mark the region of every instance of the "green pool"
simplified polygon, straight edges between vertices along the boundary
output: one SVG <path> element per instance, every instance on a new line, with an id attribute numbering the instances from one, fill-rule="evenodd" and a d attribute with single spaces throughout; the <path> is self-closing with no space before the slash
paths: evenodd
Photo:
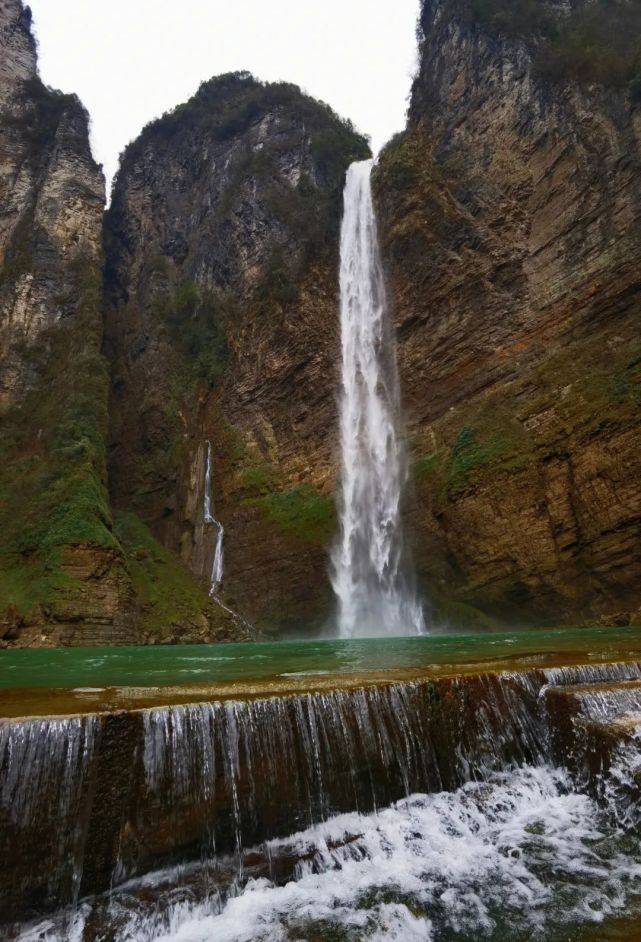
<path id="1" fill-rule="evenodd" d="M 268 642 L 209 645 L 4 650 L 0 652 L 0 688 L 151 687 L 238 682 L 255 683 L 278 679 L 288 680 L 329 676 L 353 675 L 369 672 L 419 670 L 433 668 L 456 668 L 468 665 L 526 663 L 566 663 L 641 658 L 641 627 L 538 630 L 468 634 L 445 634 L 405 638 Z"/>

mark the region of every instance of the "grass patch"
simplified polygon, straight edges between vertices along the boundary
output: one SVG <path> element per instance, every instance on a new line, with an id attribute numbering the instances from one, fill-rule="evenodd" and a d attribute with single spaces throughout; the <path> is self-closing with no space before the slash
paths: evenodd
<path id="1" fill-rule="evenodd" d="M 303 484 L 298 487 L 289 490 L 273 493 L 252 501 L 261 511 L 267 520 L 283 533 L 313 545 L 325 545 L 336 529 L 336 513 L 333 500 L 321 494 L 308 484 Z"/>
<path id="2" fill-rule="evenodd" d="M 210 604 L 207 592 L 191 573 L 167 550 L 160 546 L 144 523 L 134 513 L 116 512 L 114 522 L 115 534 L 123 549 L 127 567 L 140 607 L 140 624 L 142 629 L 158 635 L 176 626 L 199 620 Z"/>

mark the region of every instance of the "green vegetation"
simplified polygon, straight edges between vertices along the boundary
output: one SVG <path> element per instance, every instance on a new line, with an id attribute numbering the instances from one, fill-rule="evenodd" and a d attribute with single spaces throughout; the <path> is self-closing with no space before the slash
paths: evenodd
<path id="1" fill-rule="evenodd" d="M 260 310 L 268 310 L 276 304 L 282 307 L 295 303 L 299 295 L 299 281 L 298 277 L 300 266 L 295 263 L 293 259 L 287 259 L 282 248 L 278 246 L 274 246 L 267 261 L 263 274 L 253 289 L 254 301 Z"/>
<path id="2" fill-rule="evenodd" d="M 304 267 L 335 247 L 340 218 L 344 172 L 351 161 L 371 156 L 367 140 L 356 132 L 350 122 L 341 120 L 329 106 L 305 96 L 297 86 L 286 83 L 265 84 L 244 71 L 219 76 L 203 84 L 193 98 L 147 126 L 136 141 L 129 145 L 122 156 L 123 174 L 133 161 L 142 160 L 149 144 L 159 153 L 178 139 L 197 134 L 215 142 L 238 141 L 255 123 L 268 114 L 277 116 L 281 121 L 279 133 L 267 137 L 258 151 L 252 148 L 248 140 L 231 154 L 232 160 L 226 171 L 226 185 L 214 210 L 216 226 L 223 226 L 250 184 L 251 198 L 262 204 L 266 213 L 281 225 L 275 227 L 273 250 L 254 289 L 254 298 L 267 310 L 292 305 L 297 299 L 301 273 Z M 280 169 L 291 153 L 299 163 L 297 152 L 304 156 L 308 147 L 309 167 L 294 184 Z M 118 185 L 116 181 L 114 205 L 109 213 L 116 219 Z M 285 247 L 288 242 L 295 244 L 296 250 Z"/>
<path id="3" fill-rule="evenodd" d="M 295 488 L 279 492 L 273 492 L 252 502 L 258 506 L 268 521 L 284 533 L 306 542 L 317 545 L 325 545 L 334 532 L 336 525 L 336 517 L 334 503 L 332 499 L 321 494 L 308 484 L 303 484 Z"/>
<path id="4" fill-rule="evenodd" d="M 140 156 L 149 142 L 162 140 L 170 142 L 176 135 L 182 134 L 186 126 L 199 127 L 215 140 L 223 141 L 242 134 L 267 112 L 278 111 L 292 115 L 313 134 L 313 149 L 320 168 L 329 177 L 344 171 L 343 152 L 355 153 L 353 159 L 369 154 L 369 147 L 365 138 L 357 134 L 351 122 L 340 118 L 330 107 L 303 94 L 298 86 L 287 82 L 263 83 L 247 72 L 234 72 L 215 77 L 203 83 L 191 99 L 147 125 L 135 142 L 128 145 L 123 156 L 123 162 Z"/>
<path id="5" fill-rule="evenodd" d="M 452 447 L 447 466 L 448 482 L 450 491 L 454 493 L 464 489 L 472 471 L 490 463 L 504 454 L 509 450 L 509 444 L 505 439 L 498 435 L 479 440 L 478 430 L 466 425 L 460 431 Z"/>
<path id="6" fill-rule="evenodd" d="M 19 131 L 22 140 L 26 146 L 26 157 L 33 163 L 39 163 L 46 155 L 53 141 L 63 113 L 68 107 L 83 108 L 75 95 L 66 94 L 48 87 L 37 76 L 23 81 L 23 93 L 26 106 L 21 114 L 6 112 L 3 116 L 3 123 L 9 127 Z"/>
<path id="7" fill-rule="evenodd" d="M 333 499 L 322 494 L 307 482 L 286 489 L 276 458 L 266 459 L 252 441 L 243 438 L 239 430 L 230 425 L 226 427 L 226 451 L 234 468 L 234 501 L 258 509 L 262 519 L 285 535 L 315 545 L 325 545 L 336 530 L 336 513 Z"/>
<path id="8" fill-rule="evenodd" d="M 135 514 L 116 512 L 114 524 L 115 534 L 125 554 L 126 564 L 140 607 L 140 629 L 156 634 L 169 633 L 173 627 L 200 621 L 210 604 L 206 591 L 169 551 L 160 546 L 144 523 Z"/>
<path id="9" fill-rule="evenodd" d="M 466 222 L 456 209 L 448 190 L 443 168 L 436 164 L 431 155 L 431 143 L 424 129 L 420 125 L 393 137 L 381 154 L 373 175 L 373 186 L 382 219 L 382 231 L 388 256 L 412 277 L 414 284 L 419 285 L 430 277 L 430 263 L 433 252 L 437 254 L 439 245 L 453 237 L 454 225 L 457 239 L 464 235 Z"/>
<path id="10" fill-rule="evenodd" d="M 4 415 L 0 456 L 0 610 L 13 603 L 23 612 L 38 604 L 51 605 L 59 588 L 69 584 L 61 569 L 65 546 L 86 545 L 115 548 L 106 487 L 105 452 L 108 376 L 106 364 L 99 351 L 100 343 L 99 307 L 100 301 L 100 275 L 97 263 L 79 256 L 71 265 L 73 288 L 68 304 L 75 306 L 75 313 L 38 340 L 37 347 L 24 349 L 36 379 L 22 402 Z"/>
<path id="11" fill-rule="evenodd" d="M 417 456 L 412 465 L 413 478 L 416 482 L 428 485 L 437 499 L 454 498 L 471 484 L 483 469 L 490 467 L 494 470 L 513 470 L 525 462 L 524 442 L 519 441 L 518 430 L 499 413 L 488 412 L 477 416 L 478 426 L 465 425 L 459 429 L 449 447 L 443 447 L 427 455 Z M 446 433 L 449 439 L 451 430 Z"/>
<path id="12" fill-rule="evenodd" d="M 628 87 L 635 99 L 641 98 L 641 0 L 599 0 L 577 3 L 568 7 L 554 6 L 541 0 L 454 0 L 472 19 L 494 33 L 517 37 L 535 44 L 535 65 L 540 72 L 554 78 L 603 83 L 608 86 Z"/>
<path id="13" fill-rule="evenodd" d="M 174 345 L 185 357 L 191 375 L 196 381 L 201 380 L 211 387 L 216 385 L 223 373 L 229 358 L 229 350 L 227 344 L 227 324 L 234 319 L 235 305 L 232 301 L 190 281 L 183 281 L 169 298 L 164 298 L 158 302 L 158 312 L 165 322 Z"/>
<path id="14" fill-rule="evenodd" d="M 271 491 L 275 485 L 275 472 L 273 467 L 267 462 L 261 462 L 254 464 L 244 464 L 237 473 L 237 481 L 240 488 L 245 495 L 245 499 L 251 499 L 258 496 L 263 496 Z"/>
<path id="15" fill-rule="evenodd" d="M 626 427 L 636 421 L 641 400 L 641 347 L 637 344 L 624 344 L 616 351 L 608 350 L 608 362 L 603 362 L 603 339 L 596 336 L 590 346 L 584 346 L 581 352 L 564 349 L 532 367 L 520 380 L 519 387 L 539 392 L 518 397 L 515 390 L 512 399 L 520 398 L 522 405 L 518 411 L 510 414 L 505 410 L 506 393 L 499 399 L 491 396 L 472 409 L 445 415 L 434 427 L 429 443 L 419 440 L 413 443 L 412 475 L 417 487 L 428 491 L 435 507 L 441 507 L 473 486 L 488 487 L 506 474 L 520 472 L 539 461 L 561 441 L 567 447 L 575 435 L 588 435 L 606 427 Z M 527 422 L 540 415 L 548 416 L 547 424 L 528 432 Z M 559 376 L 564 378 L 564 389 L 559 389 Z"/>

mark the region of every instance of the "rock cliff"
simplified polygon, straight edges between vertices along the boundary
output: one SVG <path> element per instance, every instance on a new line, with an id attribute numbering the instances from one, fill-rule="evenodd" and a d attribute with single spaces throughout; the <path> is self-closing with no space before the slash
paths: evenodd
<path id="1" fill-rule="evenodd" d="M 110 528 L 106 494 L 105 439 L 108 383 L 106 364 L 101 356 L 101 231 L 104 200 L 104 179 L 89 150 L 87 115 L 78 98 L 46 89 L 37 75 L 35 43 L 30 31 L 31 13 L 17 0 L 2 0 L 0 11 L 0 403 L 2 425 L 0 470 L 0 637 L 38 641 L 68 638 L 82 622 L 88 637 L 118 638 L 127 633 L 129 602 L 127 579 Z"/>
<path id="2" fill-rule="evenodd" d="M 333 498 L 337 473 L 338 239 L 344 171 L 351 161 L 369 156 L 367 142 L 333 112 L 286 83 L 264 84 L 243 72 L 206 81 L 191 100 L 148 126 L 124 153 L 105 221 L 103 179 L 90 153 L 86 113 L 77 98 L 47 89 L 39 79 L 29 11 L 17 0 L 0 1 L 0 644 L 210 640 L 246 636 L 229 607 L 269 634 L 320 630 L 332 608 L 325 552 L 336 526 Z M 393 311 L 413 473 L 408 519 L 422 585 L 436 621 L 462 624 L 577 622 L 637 618 L 641 601 L 641 344 L 638 330 L 641 284 L 641 85 L 638 4 L 620 0 L 540 4 L 524 0 L 422 0 L 418 72 L 412 90 L 408 127 L 383 151 L 373 179 Z M 204 492 L 207 448 L 211 447 L 213 516 L 225 527 L 225 565 L 219 603 L 207 596 L 218 527 L 205 517 Z"/>
<path id="3" fill-rule="evenodd" d="M 294 85 L 264 85 L 245 72 L 205 82 L 192 100 L 149 126 L 124 153 L 106 223 L 107 285 L 106 351 L 112 364 L 110 478 L 114 505 L 143 518 L 157 538 L 205 581 L 211 572 L 216 528 L 203 519 L 203 494 L 207 441 L 212 443 L 213 512 L 225 528 L 224 596 L 227 602 L 265 630 L 317 629 L 331 609 L 325 552 L 333 527 L 333 462 L 336 372 L 338 358 L 337 289 L 338 238 L 345 167 L 369 153 L 366 141 L 327 107 L 304 96 Z"/>
<path id="4" fill-rule="evenodd" d="M 0 423 L 0 643 L 34 644 L 111 643 L 172 637 L 172 630 L 194 640 L 224 632 L 229 616 L 211 606 L 205 588 L 172 560 L 137 520 L 112 516 L 107 490 L 106 451 L 108 420 L 109 369 L 101 350 L 103 330 L 102 308 L 104 180 L 90 153 L 87 113 L 78 99 L 46 88 L 38 76 L 30 10 L 17 0 L 1 0 L 0 11 Z"/>
<path id="5" fill-rule="evenodd" d="M 641 350 L 638 327 L 641 310 L 641 118 L 637 4 L 532 5 L 524 2 L 424 0 L 420 20 L 420 61 L 411 96 L 408 130 L 391 142 L 382 154 L 375 181 L 383 241 L 398 329 L 400 366 L 412 448 L 415 496 L 411 512 L 421 578 L 444 620 L 573 621 L 638 610 L 641 599 L 641 460 L 640 456 Z"/>

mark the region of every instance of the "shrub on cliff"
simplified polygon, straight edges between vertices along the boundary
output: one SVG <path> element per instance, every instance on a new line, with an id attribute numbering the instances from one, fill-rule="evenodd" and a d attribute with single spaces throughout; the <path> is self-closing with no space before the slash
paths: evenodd
<path id="1" fill-rule="evenodd" d="M 184 356 L 194 378 L 205 382 L 211 387 L 215 386 L 222 374 L 228 361 L 229 353 L 226 337 L 227 324 L 234 306 L 231 301 L 187 279 L 179 285 L 171 296 L 162 299 L 158 304 L 159 313 L 164 320 L 173 343 Z"/>
<path id="2" fill-rule="evenodd" d="M 609 86 L 628 87 L 635 98 L 641 97 L 641 0 L 596 0 L 576 3 L 568 6 L 535 0 L 453 0 L 459 11 L 494 34 L 520 38 L 534 46 L 536 68 L 542 74 L 554 79 L 571 79 L 583 82 L 596 82 Z"/>

